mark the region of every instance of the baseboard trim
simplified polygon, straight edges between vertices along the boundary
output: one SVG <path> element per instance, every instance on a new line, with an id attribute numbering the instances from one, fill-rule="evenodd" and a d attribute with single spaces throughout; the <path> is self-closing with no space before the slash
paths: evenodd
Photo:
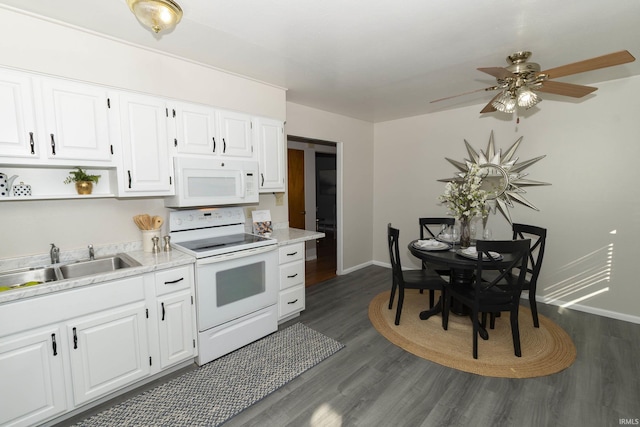
<path id="1" fill-rule="evenodd" d="M 340 272 L 338 272 L 338 275 L 345 275 L 358 270 L 365 268 L 374 264 L 373 260 L 365 263 L 351 267 L 347 269 L 344 269 Z"/>

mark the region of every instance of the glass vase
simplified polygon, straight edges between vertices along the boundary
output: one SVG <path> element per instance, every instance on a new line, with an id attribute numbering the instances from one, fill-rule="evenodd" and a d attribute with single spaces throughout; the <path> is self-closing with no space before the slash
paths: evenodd
<path id="1" fill-rule="evenodd" d="M 460 245 L 462 249 L 467 248 L 471 246 L 471 232 L 470 223 L 469 219 L 461 218 L 460 221 Z"/>

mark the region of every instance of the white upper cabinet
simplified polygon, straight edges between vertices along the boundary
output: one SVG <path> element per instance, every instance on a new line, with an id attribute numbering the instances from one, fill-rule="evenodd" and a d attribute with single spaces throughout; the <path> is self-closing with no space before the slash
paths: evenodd
<path id="1" fill-rule="evenodd" d="M 36 145 L 38 137 L 37 133 L 33 98 L 32 79 L 23 73 L 15 73 L 2 70 L 0 74 L 0 160 L 7 157 L 30 158 L 36 159 L 39 155 L 39 149 Z"/>
<path id="2" fill-rule="evenodd" d="M 244 157 L 250 158 L 254 156 L 252 140 L 252 132 L 251 117 L 245 114 L 229 111 L 219 110 L 220 124 L 220 135 L 222 139 L 222 148 L 218 153 L 225 156 Z"/>
<path id="3" fill-rule="evenodd" d="M 177 102 L 172 104 L 172 116 L 174 117 L 176 133 L 173 143 L 176 153 L 183 154 L 214 155 L 218 152 L 222 152 L 223 147 L 222 140 L 218 135 L 219 128 L 217 111 L 213 108 L 205 105 Z"/>
<path id="4" fill-rule="evenodd" d="M 47 158 L 80 161 L 112 162 L 112 148 L 109 136 L 109 101 L 106 89 L 99 86 L 89 85 L 57 79 L 41 78 L 45 134 L 43 139 L 48 143 Z"/>
<path id="5" fill-rule="evenodd" d="M 118 101 L 120 119 L 118 132 L 121 139 L 122 149 L 122 166 L 119 170 L 119 196 L 141 196 L 170 195 L 174 194 L 173 177 L 173 170 L 170 160 L 168 148 L 167 123 L 167 108 L 166 103 L 163 99 L 149 96 L 130 93 L 120 92 Z"/>
<path id="6" fill-rule="evenodd" d="M 103 87 L 8 70 L 0 68 L 0 162 L 18 165 L 114 166 L 113 147 L 109 135 L 110 110 L 107 90 Z"/>
<path id="7" fill-rule="evenodd" d="M 260 192 L 285 192 L 285 176 L 286 172 L 285 161 L 284 130 L 283 122 L 277 120 L 262 118 L 254 119 L 255 126 L 254 133 L 255 145 L 258 151 L 258 155 L 260 172 Z"/>

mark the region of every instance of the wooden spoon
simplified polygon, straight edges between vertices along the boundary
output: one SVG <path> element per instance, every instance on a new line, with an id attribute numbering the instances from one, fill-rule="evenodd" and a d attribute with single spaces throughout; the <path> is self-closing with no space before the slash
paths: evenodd
<path id="1" fill-rule="evenodd" d="M 163 224 L 163 219 L 159 216 L 153 216 L 152 219 L 152 228 L 155 230 L 157 230 L 161 228 Z"/>
<path id="2" fill-rule="evenodd" d="M 152 229 L 152 225 L 151 216 L 148 214 L 143 214 L 142 217 L 143 223 L 145 228 L 143 229 L 147 230 L 151 230 Z"/>

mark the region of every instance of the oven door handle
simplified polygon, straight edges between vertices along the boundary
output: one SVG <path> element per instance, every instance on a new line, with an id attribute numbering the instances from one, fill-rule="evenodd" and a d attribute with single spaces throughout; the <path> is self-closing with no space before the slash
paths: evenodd
<path id="1" fill-rule="evenodd" d="M 235 259 L 247 257 L 255 255 L 272 251 L 276 249 L 278 245 L 274 244 L 256 248 L 248 249 L 230 253 L 197 259 L 196 264 L 198 266 L 216 263 L 230 260 Z"/>

